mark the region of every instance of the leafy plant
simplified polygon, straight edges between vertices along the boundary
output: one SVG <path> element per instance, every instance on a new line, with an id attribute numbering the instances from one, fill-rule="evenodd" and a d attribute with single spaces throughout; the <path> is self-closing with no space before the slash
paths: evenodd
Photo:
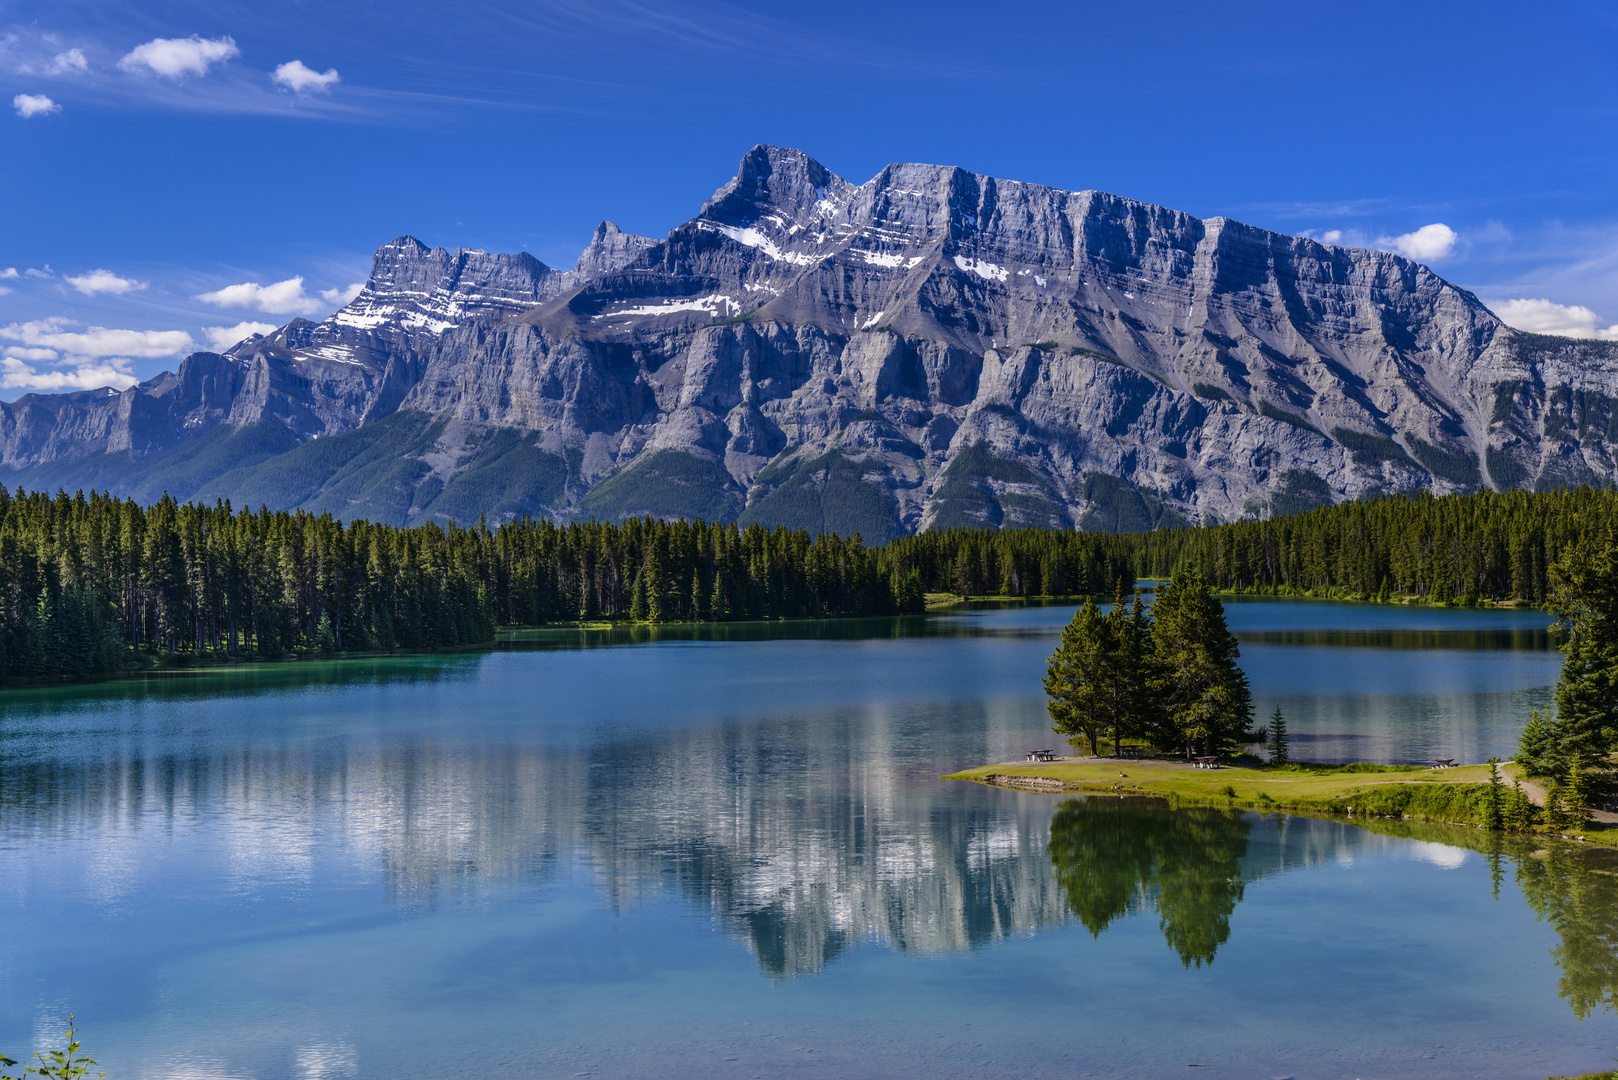
<path id="1" fill-rule="evenodd" d="M 89 1067 L 99 1065 L 96 1061 L 81 1053 L 82 1048 L 78 1038 L 74 1015 L 70 1014 L 66 1021 L 68 1030 L 63 1034 L 63 1048 L 34 1054 L 34 1059 L 37 1064 L 25 1067 L 20 1077 L 36 1076 L 50 1080 L 80 1080 L 91 1075 Z M 15 1060 L 0 1054 L 0 1080 L 9 1076 L 9 1070 L 19 1063 Z M 97 1078 L 104 1080 L 106 1073 L 96 1073 Z"/>

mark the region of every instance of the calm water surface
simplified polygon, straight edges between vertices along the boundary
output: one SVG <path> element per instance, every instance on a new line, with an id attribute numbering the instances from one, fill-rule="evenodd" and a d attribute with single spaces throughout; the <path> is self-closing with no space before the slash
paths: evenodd
<path id="1" fill-rule="evenodd" d="M 668 631 L 531 633 L 525 649 L 471 657 L 297 665 L 0 698 L 0 1052 L 29 1052 L 72 1009 L 112 1080 L 132 1078 L 1185 1076 L 1266 1077 L 1532 1077 L 1609 1067 L 1618 1046 L 1618 865 L 1599 852 L 1496 845 L 1477 831 L 1390 824 L 1373 830 L 1294 817 L 1168 811 L 1156 803 L 1015 794 L 935 777 L 1051 742 L 1038 679 L 1069 606 L 976 611 L 937 618 Z M 1509 754 L 1526 711 L 1546 701 L 1559 664 L 1540 613 L 1416 611 L 1290 601 L 1229 605 L 1261 716 L 1281 705 L 1302 758 L 1400 760 Z"/>

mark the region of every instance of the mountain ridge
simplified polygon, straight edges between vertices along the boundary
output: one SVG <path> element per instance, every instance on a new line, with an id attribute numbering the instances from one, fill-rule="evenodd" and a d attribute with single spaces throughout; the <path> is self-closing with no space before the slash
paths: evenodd
<path id="1" fill-rule="evenodd" d="M 604 222 L 569 272 L 527 256 L 432 248 L 406 236 L 381 247 L 361 295 L 322 323 L 300 320 L 117 394 L 32 395 L 0 408 L 0 462 L 14 483 L 92 477 L 144 493 L 188 446 L 187 478 L 218 470 L 182 497 L 259 493 L 267 503 L 410 522 L 477 512 L 557 516 L 699 513 L 885 538 L 917 529 L 961 524 L 1137 527 L 1238 518 L 1387 493 L 1606 482 L 1618 477 L 1618 344 L 1524 335 L 1425 266 L 1391 253 L 1339 247 L 1091 191 L 1070 192 L 933 165 L 893 164 L 856 186 L 796 150 L 759 146 L 744 156 L 735 176 L 663 240 L 631 236 Z"/>

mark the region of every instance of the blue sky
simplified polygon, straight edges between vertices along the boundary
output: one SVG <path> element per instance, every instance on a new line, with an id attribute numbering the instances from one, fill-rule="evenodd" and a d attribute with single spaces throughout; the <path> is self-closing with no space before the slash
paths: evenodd
<path id="1" fill-rule="evenodd" d="M 372 250 L 402 233 L 435 245 L 523 251 L 568 268 L 600 219 L 656 236 L 691 216 L 756 142 L 799 147 L 856 183 L 893 161 L 928 161 L 1072 189 L 1097 188 L 1207 216 L 1412 253 L 1528 329 L 1618 337 L 1618 3 L 1540 1 L 1536 4 L 1381 2 L 912 3 L 729 6 L 715 3 L 479 3 L 0 0 L 0 227 L 0 400 L 35 389 L 124 384 L 175 367 L 184 352 L 230 338 L 230 328 L 327 315 L 365 275 Z"/>

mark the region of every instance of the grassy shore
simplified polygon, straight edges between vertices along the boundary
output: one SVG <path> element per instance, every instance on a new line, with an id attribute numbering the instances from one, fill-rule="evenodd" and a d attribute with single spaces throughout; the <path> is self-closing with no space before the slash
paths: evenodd
<path id="1" fill-rule="evenodd" d="M 1016 790 L 1162 798 L 1176 804 L 1278 810 L 1318 817 L 1392 818 L 1472 825 L 1482 824 L 1487 795 L 1488 765 L 1479 765 L 1440 769 L 1406 765 L 1351 764 L 1347 765 L 1229 766 L 1216 769 L 1197 769 L 1180 759 L 1079 758 L 1039 764 L 1009 763 L 987 765 L 947 775 L 941 779 L 968 780 Z M 1618 829 L 1591 823 L 1557 834 L 1596 843 L 1618 845 Z M 1514 766 L 1502 766 L 1506 788 L 1510 787 Z"/>

